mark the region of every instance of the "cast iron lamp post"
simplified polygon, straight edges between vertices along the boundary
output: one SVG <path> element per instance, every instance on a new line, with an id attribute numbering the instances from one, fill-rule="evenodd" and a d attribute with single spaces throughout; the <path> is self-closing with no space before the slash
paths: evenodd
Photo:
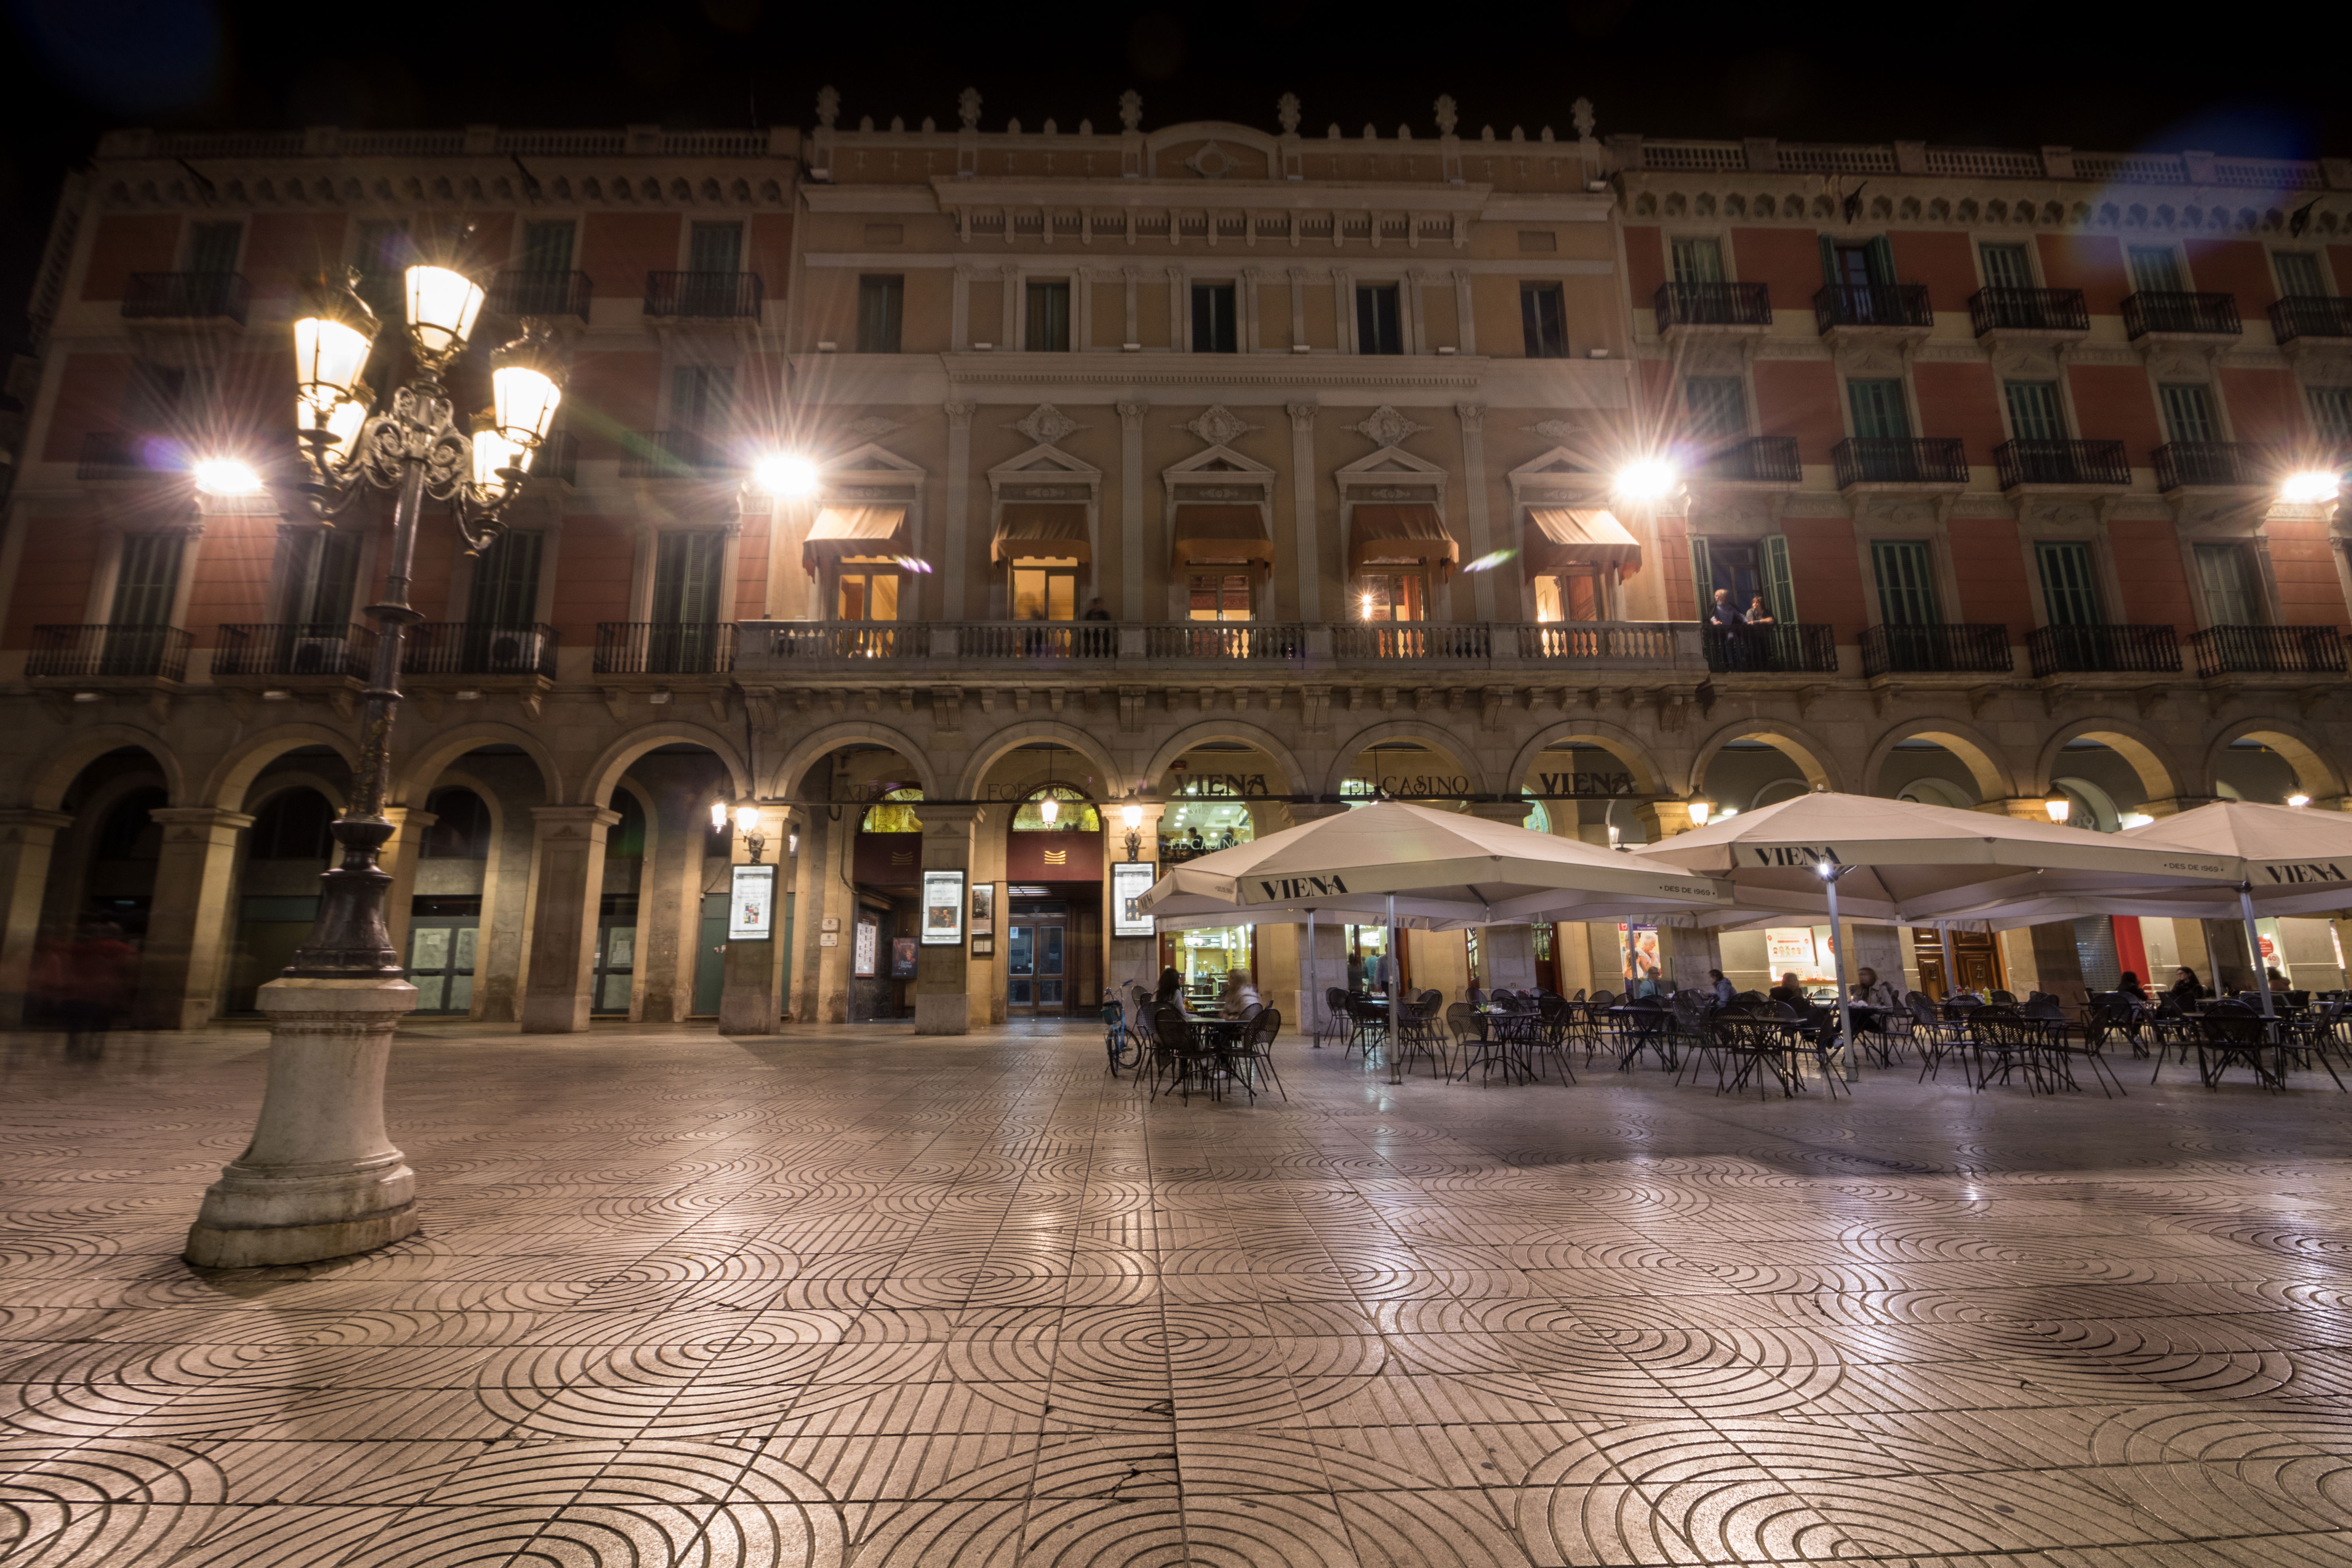
<path id="1" fill-rule="evenodd" d="M 530 329 L 493 356 L 493 405 L 461 433 L 444 376 L 466 349 L 485 299 L 481 287 L 454 268 L 419 264 L 404 272 L 407 345 L 416 374 L 379 410 L 362 377 L 379 325 L 350 279 L 313 289 L 292 330 L 299 374 L 296 413 L 305 478 L 296 488 L 310 513 L 331 526 L 373 490 L 394 497 L 394 524 L 383 596 L 364 612 L 378 628 L 350 805 L 331 829 L 342 860 L 323 874 L 320 906 L 310 931 L 279 978 L 260 988 L 258 1004 L 273 1021 L 268 1086 L 252 1143 L 207 1191 L 185 1254 L 191 1264 L 218 1267 L 279 1265 L 343 1256 L 385 1245 L 415 1231 L 414 1175 L 383 1131 L 383 1080 L 393 1031 L 415 1000 L 384 918 L 391 877 L 377 862 L 395 826 L 386 815 L 405 627 L 423 618 L 408 603 L 417 528 L 427 499 L 447 505 L 470 554 L 495 539 L 561 401 L 563 372 L 551 344 Z M 253 489 L 251 470 L 223 462 L 207 466 L 216 486 Z"/>

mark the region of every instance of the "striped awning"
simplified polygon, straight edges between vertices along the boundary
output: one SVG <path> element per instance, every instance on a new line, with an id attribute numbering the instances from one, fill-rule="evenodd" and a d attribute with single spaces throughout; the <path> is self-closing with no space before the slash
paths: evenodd
<path id="1" fill-rule="evenodd" d="M 1641 542 L 1607 510 L 1600 509 L 1529 508 L 1526 541 L 1528 567 L 1536 572 L 1578 565 L 1611 565 L 1637 568 L 1641 560 Z"/>
<path id="2" fill-rule="evenodd" d="M 894 557 L 907 553 L 907 506 L 903 505 L 828 506 L 821 508 L 803 545 L 803 569 L 814 574 L 824 560 L 838 560 L 845 556 Z"/>
<path id="3" fill-rule="evenodd" d="M 1459 544 L 1446 531 L 1433 505 L 1419 504 L 1357 505 L 1352 511 L 1349 558 L 1351 573 L 1378 565 L 1435 566 L 1444 572 L 1459 560 Z"/>
<path id="4" fill-rule="evenodd" d="M 1177 506 L 1173 531 L 1173 561 L 1178 569 L 1206 564 L 1274 563 L 1274 545 L 1266 528 L 1262 509 L 1254 505 L 1185 504 Z"/>
<path id="5" fill-rule="evenodd" d="M 992 549 L 992 560 L 998 563 L 1019 559 L 1074 559 L 1082 563 L 1091 561 L 1086 506 L 1078 503 L 1007 503 L 1002 509 Z"/>

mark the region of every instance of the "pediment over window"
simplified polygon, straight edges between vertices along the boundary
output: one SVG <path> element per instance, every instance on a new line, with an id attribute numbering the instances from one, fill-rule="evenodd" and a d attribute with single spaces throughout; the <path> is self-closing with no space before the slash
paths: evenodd
<path id="1" fill-rule="evenodd" d="M 1042 444 L 988 470 L 988 481 L 995 500 L 1097 502 L 1103 477 L 1102 470 L 1050 445 Z"/>

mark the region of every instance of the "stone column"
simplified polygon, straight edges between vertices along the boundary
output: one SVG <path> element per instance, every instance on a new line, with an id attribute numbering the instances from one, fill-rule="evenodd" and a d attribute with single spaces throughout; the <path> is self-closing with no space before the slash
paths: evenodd
<path id="1" fill-rule="evenodd" d="M 782 925 L 782 899 L 793 868 L 785 846 L 796 808 L 791 802 L 759 802 L 760 833 L 765 837 L 761 861 L 777 868 L 770 939 L 726 941 L 719 1026 L 720 1034 L 734 1036 L 771 1035 L 780 1031 L 782 1014 L 781 987 L 786 956 Z M 732 864 L 752 864 L 742 835 L 735 836 Z"/>
<path id="2" fill-rule="evenodd" d="M 520 1011 L 523 1033 L 580 1032 L 587 1029 L 591 1009 L 590 991 L 608 829 L 621 819 L 617 813 L 598 805 L 540 805 L 531 808 L 537 837 L 532 924 Z"/>
<path id="3" fill-rule="evenodd" d="M 917 1035 L 961 1035 L 971 1032 L 972 1010 L 967 978 L 968 951 L 963 942 L 951 945 L 919 945 L 915 1026 Z M 922 865 L 925 871 L 940 869 L 971 870 L 973 834 L 985 817 L 985 807 L 926 805 L 919 807 L 923 828 Z M 1005 911 L 1000 911 L 999 923 L 1002 930 Z"/>
<path id="4" fill-rule="evenodd" d="M 386 895 L 385 920 L 393 948 L 404 963 L 408 954 L 408 933 L 423 838 L 438 816 L 418 808 L 386 805 L 382 814 L 394 824 L 394 833 L 380 853 L 379 865 L 394 878 Z"/>
<path id="5" fill-rule="evenodd" d="M 23 1026 L 33 958 L 39 939 L 42 907 L 57 833 L 74 820 L 69 815 L 34 808 L 0 808 L 0 1030 Z"/>
<path id="6" fill-rule="evenodd" d="M 213 806 L 160 807 L 151 814 L 162 829 L 162 844 L 132 1016 L 137 1027 L 161 1029 L 196 1029 L 210 1020 L 215 1011 L 237 837 L 254 820 L 250 816 Z"/>

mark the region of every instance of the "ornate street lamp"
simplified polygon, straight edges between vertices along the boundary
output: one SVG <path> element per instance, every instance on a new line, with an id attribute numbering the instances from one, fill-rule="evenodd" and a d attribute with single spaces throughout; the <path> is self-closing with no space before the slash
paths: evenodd
<path id="1" fill-rule="evenodd" d="M 405 627 L 424 618 L 407 603 L 418 525 L 427 499 L 447 505 L 470 554 L 492 542 L 562 401 L 563 370 L 551 344 L 532 328 L 492 356 L 493 406 L 461 433 L 444 377 L 466 349 L 484 302 L 482 288 L 456 268 L 421 264 L 405 270 L 406 343 L 417 374 L 379 409 L 363 376 L 379 322 L 353 289 L 356 274 L 310 290 L 293 329 L 297 373 L 296 424 L 307 478 L 295 488 L 314 517 L 331 525 L 374 489 L 394 495 L 394 529 L 383 597 L 363 611 L 378 628 L 350 805 L 331 829 L 342 858 L 323 875 L 319 909 L 310 933 L 280 977 L 260 993 L 274 1026 L 269 1084 L 252 1144 L 208 1191 L 187 1249 L 189 1262 L 212 1266 L 276 1265 L 341 1256 L 384 1245 L 414 1231 L 413 1176 L 383 1132 L 382 1079 L 393 1029 L 415 1001 L 384 917 L 392 878 L 377 862 L 395 827 L 385 815 Z M 213 463 L 218 489 L 253 489 L 236 463 Z"/>

